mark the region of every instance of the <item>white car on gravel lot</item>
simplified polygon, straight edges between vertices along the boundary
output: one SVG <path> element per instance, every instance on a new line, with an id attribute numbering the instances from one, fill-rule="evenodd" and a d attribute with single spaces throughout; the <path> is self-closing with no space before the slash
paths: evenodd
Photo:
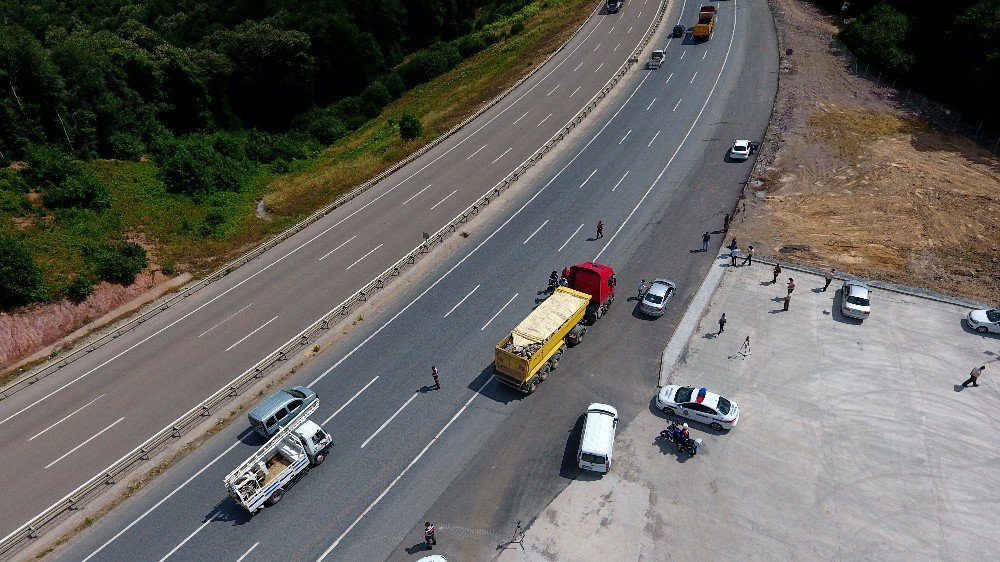
<path id="1" fill-rule="evenodd" d="M 967 317 L 967 322 L 971 328 L 980 333 L 985 333 L 989 332 L 1000 333 L 1000 308 L 995 309 L 981 310 L 970 311 Z"/>
<path id="2" fill-rule="evenodd" d="M 726 399 L 714 393 L 708 392 L 706 388 L 698 388 L 686 386 L 666 385 L 660 389 L 656 397 L 656 407 L 665 413 L 684 417 L 707 424 L 716 431 L 733 428 L 737 425 L 739 417 L 739 409 L 736 403 Z"/>

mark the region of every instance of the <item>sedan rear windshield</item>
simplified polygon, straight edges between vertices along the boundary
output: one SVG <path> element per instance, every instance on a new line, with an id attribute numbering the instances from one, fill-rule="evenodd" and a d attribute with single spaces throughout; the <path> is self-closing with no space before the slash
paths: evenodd
<path id="1" fill-rule="evenodd" d="M 996 322 L 1000 321 L 1000 309 L 994 309 L 988 310 L 986 312 L 987 317 L 990 322 Z"/>
<path id="2" fill-rule="evenodd" d="M 846 298 L 846 301 L 850 304 L 861 306 L 869 306 L 870 304 L 869 299 L 851 295 Z"/>
<path id="3" fill-rule="evenodd" d="M 690 401 L 694 389 L 691 387 L 683 387 L 678 390 L 674 399 L 674 403 L 685 403 Z"/>
<path id="4" fill-rule="evenodd" d="M 720 396 L 718 403 L 718 408 L 719 412 L 723 415 L 727 415 L 730 413 L 732 406 L 731 402 L 724 398 Z"/>
<path id="5" fill-rule="evenodd" d="M 655 294 L 647 294 L 645 298 L 646 301 L 652 304 L 659 304 L 663 302 L 663 297 Z"/>

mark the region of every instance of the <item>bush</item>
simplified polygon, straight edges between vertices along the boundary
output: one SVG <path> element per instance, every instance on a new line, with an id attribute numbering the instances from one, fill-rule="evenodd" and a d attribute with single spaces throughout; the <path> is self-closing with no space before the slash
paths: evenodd
<path id="1" fill-rule="evenodd" d="M 142 269 L 148 266 L 148 258 L 145 250 L 137 244 L 129 242 L 116 246 L 105 247 L 98 255 L 98 267 L 101 277 L 107 281 L 125 284 L 131 284 Z"/>
<path id="2" fill-rule="evenodd" d="M 518 20 L 511 25 L 510 30 L 510 35 L 513 36 L 519 34 L 524 29 L 524 25 L 522 21 Z"/>
<path id="3" fill-rule="evenodd" d="M 41 273 L 28 250 L 20 240 L 7 236 L 0 236 L 0 308 L 8 309 L 28 303 L 38 299 L 42 290 L 41 281 Z"/>
<path id="4" fill-rule="evenodd" d="M 400 67 L 399 72 L 405 84 L 411 88 L 428 80 L 449 71 L 462 61 L 462 56 L 454 45 L 438 43 L 431 47 L 416 53 Z"/>
<path id="5" fill-rule="evenodd" d="M 161 270 L 164 275 L 170 276 L 174 274 L 176 271 L 175 261 L 171 260 L 165 260 L 162 265 Z"/>
<path id="6" fill-rule="evenodd" d="M 164 146 L 159 165 L 159 175 L 169 191 L 195 196 L 203 196 L 219 191 L 240 191 L 243 186 L 243 166 L 241 162 L 224 156 L 211 145 L 206 139 L 192 137 L 169 142 Z"/>
<path id="7" fill-rule="evenodd" d="M 403 141 L 410 141 L 419 138 L 423 133 L 423 128 L 419 119 L 415 116 L 407 112 L 402 115 L 399 122 L 399 128 L 400 136 Z"/>
<path id="8" fill-rule="evenodd" d="M 137 160 L 146 152 L 146 146 L 141 137 L 135 133 L 127 132 L 115 132 L 110 135 L 108 139 L 108 144 L 112 155 L 116 158 L 126 160 Z"/>
<path id="9" fill-rule="evenodd" d="M 68 176 L 58 183 L 50 184 L 44 189 L 43 201 L 49 208 L 80 208 L 101 209 L 110 206 L 111 199 L 106 186 L 91 172 L 80 165 L 73 174 Z"/>
<path id="10" fill-rule="evenodd" d="M 344 122 L 331 111 L 322 109 L 316 109 L 302 116 L 299 125 L 300 129 L 307 133 L 324 145 L 328 145 L 332 144 L 347 134 L 348 130 Z"/>
<path id="11" fill-rule="evenodd" d="M 28 148 L 25 158 L 30 167 L 23 172 L 27 181 L 37 186 L 45 186 L 62 182 L 67 177 L 79 171 L 78 165 L 71 156 L 57 146 L 49 145 L 33 145 Z"/>
<path id="12" fill-rule="evenodd" d="M 67 289 L 67 295 L 72 301 L 79 302 L 87 298 L 92 293 L 93 287 L 93 283 L 88 277 L 82 274 L 78 274 L 73 279 Z"/>

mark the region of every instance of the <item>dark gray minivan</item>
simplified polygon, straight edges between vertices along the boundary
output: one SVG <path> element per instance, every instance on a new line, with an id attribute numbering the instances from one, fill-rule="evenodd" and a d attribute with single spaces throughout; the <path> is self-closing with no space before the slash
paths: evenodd
<path id="1" fill-rule="evenodd" d="M 248 417 L 251 426 L 255 432 L 264 437 L 268 438 L 276 433 L 279 429 L 290 421 L 307 406 L 317 399 L 317 394 L 306 386 L 297 386 L 287 390 L 280 390 L 267 398 L 249 412 Z"/>

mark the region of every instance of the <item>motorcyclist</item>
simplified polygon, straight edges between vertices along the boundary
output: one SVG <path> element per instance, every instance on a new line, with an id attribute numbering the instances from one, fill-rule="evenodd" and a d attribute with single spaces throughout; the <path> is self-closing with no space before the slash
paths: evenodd
<path id="1" fill-rule="evenodd" d="M 690 438 L 689 426 L 686 422 L 681 426 L 679 434 L 681 438 L 685 441 Z"/>

